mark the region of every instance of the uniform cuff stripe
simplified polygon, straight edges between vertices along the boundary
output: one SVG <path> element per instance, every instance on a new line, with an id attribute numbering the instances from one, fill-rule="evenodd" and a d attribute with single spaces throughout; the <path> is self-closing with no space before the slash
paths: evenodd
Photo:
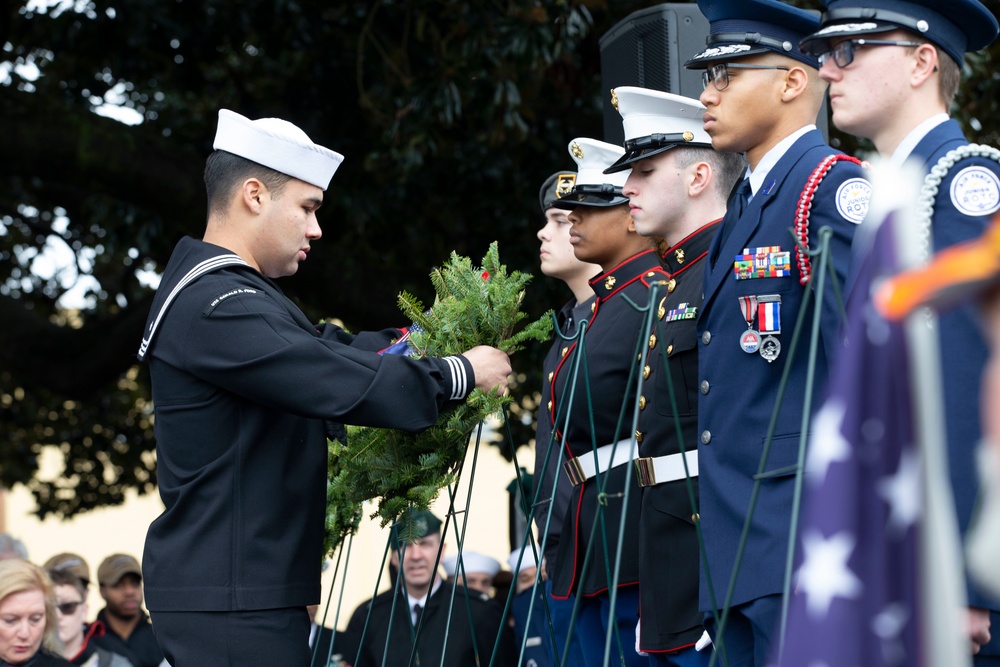
<path id="1" fill-rule="evenodd" d="M 468 392 L 467 386 L 468 382 L 465 366 L 456 356 L 443 357 L 448 364 L 451 371 L 452 389 L 451 400 L 457 400 L 465 398 Z"/>

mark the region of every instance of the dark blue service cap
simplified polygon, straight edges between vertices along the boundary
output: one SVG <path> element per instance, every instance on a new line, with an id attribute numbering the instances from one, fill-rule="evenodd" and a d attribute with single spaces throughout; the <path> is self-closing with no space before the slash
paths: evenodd
<path id="1" fill-rule="evenodd" d="M 988 45 L 998 36 L 998 23 L 996 17 L 979 0 L 863 0 L 834 0 L 827 2 L 819 30 L 801 41 L 801 49 L 817 55 L 830 50 L 831 39 L 886 32 L 902 28 L 926 39 L 939 47 L 961 65 L 966 52 L 976 51 Z"/>
<path id="2" fill-rule="evenodd" d="M 554 206 L 557 200 L 569 195 L 575 185 L 577 175 L 574 170 L 564 170 L 550 175 L 541 186 L 539 194 L 539 201 L 540 207 L 543 213 Z"/>
<path id="3" fill-rule="evenodd" d="M 797 60 L 818 70 L 819 65 L 817 57 L 800 50 L 798 45 L 802 39 L 816 31 L 820 22 L 816 15 L 775 0 L 698 0 L 699 7 L 710 23 L 710 31 L 706 41 L 707 48 L 686 62 L 685 66 L 690 69 L 705 69 L 718 62 L 772 51 Z"/>

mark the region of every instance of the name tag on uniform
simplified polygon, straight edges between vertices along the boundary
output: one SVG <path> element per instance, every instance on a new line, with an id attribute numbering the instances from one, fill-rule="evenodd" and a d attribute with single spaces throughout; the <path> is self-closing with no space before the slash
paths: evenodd
<path id="1" fill-rule="evenodd" d="M 781 250 L 780 246 L 765 246 L 767 247 L 745 248 L 742 254 L 736 256 L 734 263 L 734 276 L 736 280 L 742 280 L 760 278 L 787 277 L 791 275 L 790 252 Z"/>
<path id="2" fill-rule="evenodd" d="M 667 311 L 663 320 L 666 322 L 695 319 L 697 316 L 697 306 L 692 306 L 687 303 L 680 303 L 677 308 Z"/>

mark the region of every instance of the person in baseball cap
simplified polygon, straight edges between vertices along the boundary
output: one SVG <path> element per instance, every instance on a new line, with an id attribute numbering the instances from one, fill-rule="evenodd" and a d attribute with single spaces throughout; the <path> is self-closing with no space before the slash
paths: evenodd
<path id="1" fill-rule="evenodd" d="M 50 572 L 63 572 L 76 577 L 86 586 L 90 583 L 90 571 L 87 563 L 82 556 L 74 553 L 64 552 L 53 556 L 47 560 L 42 568 Z"/>
<path id="2" fill-rule="evenodd" d="M 98 566 L 97 573 L 100 594 L 107 605 L 97 614 L 95 623 L 100 621 L 106 632 L 102 635 L 92 637 L 91 642 L 97 647 L 122 655 L 138 667 L 157 667 L 163 661 L 164 655 L 153 633 L 149 617 L 142 608 L 143 602 L 142 570 L 138 561 L 129 554 L 115 553 L 105 558 Z"/>
<path id="3" fill-rule="evenodd" d="M 142 576 L 142 571 L 139 562 L 133 557 L 129 555 L 120 553 L 111 555 L 104 559 L 98 567 L 98 583 L 102 586 L 116 586 L 126 574 L 133 574 L 141 580 Z"/>

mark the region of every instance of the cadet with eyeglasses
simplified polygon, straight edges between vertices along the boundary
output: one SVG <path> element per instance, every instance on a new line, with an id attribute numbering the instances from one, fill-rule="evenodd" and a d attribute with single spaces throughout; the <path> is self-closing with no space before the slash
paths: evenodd
<path id="1" fill-rule="evenodd" d="M 701 575 L 700 603 L 723 665 L 765 665 L 778 630 L 803 417 L 813 411 L 815 404 L 804 404 L 809 378 L 808 335 L 791 351 L 792 331 L 801 315 L 806 333 L 813 327 L 813 299 L 823 298 L 813 386 L 822 388 L 838 346 L 841 318 L 830 275 L 821 294 L 815 290 L 818 260 L 798 251 L 800 244 L 814 250 L 821 245 L 820 229 L 830 229 L 828 260 L 840 284 L 847 278 L 853 234 L 866 214 L 871 189 L 860 164 L 828 146 L 815 124 L 826 90 L 818 75 L 818 59 L 797 49 L 799 41 L 819 27 L 815 15 L 773 0 L 698 0 L 711 25 L 706 48 L 685 63 L 688 68 L 704 70 L 704 127 L 717 151 L 743 152 L 749 169 L 733 195 L 707 259 L 702 309 L 698 319 L 698 406 L 700 514 L 708 565 Z M 714 612 L 730 607 L 723 627 Z M 766 461 L 761 461 L 766 443 L 769 447 Z M 769 425 L 777 409 L 774 431 Z"/>
<path id="2" fill-rule="evenodd" d="M 959 88 L 964 54 L 984 48 L 998 36 L 997 18 L 978 0 L 842 0 L 828 2 L 819 30 L 808 36 L 800 46 L 821 60 L 820 76 L 829 83 L 833 124 L 840 130 L 872 140 L 880 156 L 898 164 L 908 159 L 917 161 L 928 175 L 924 186 L 937 193 L 926 220 L 931 241 L 928 253 L 981 236 L 1000 203 L 1000 152 L 991 147 L 970 144 L 958 123 L 947 115 Z M 979 498 L 974 451 L 981 437 L 979 401 L 981 370 L 987 366 L 988 351 L 976 305 L 969 304 L 940 316 L 944 408 L 949 450 L 949 469 L 960 529 L 965 535 Z M 970 586 L 968 623 L 970 647 L 977 665 L 1000 664 L 1000 642 L 990 643 L 990 610 L 1000 609 L 1000 603 Z"/>

